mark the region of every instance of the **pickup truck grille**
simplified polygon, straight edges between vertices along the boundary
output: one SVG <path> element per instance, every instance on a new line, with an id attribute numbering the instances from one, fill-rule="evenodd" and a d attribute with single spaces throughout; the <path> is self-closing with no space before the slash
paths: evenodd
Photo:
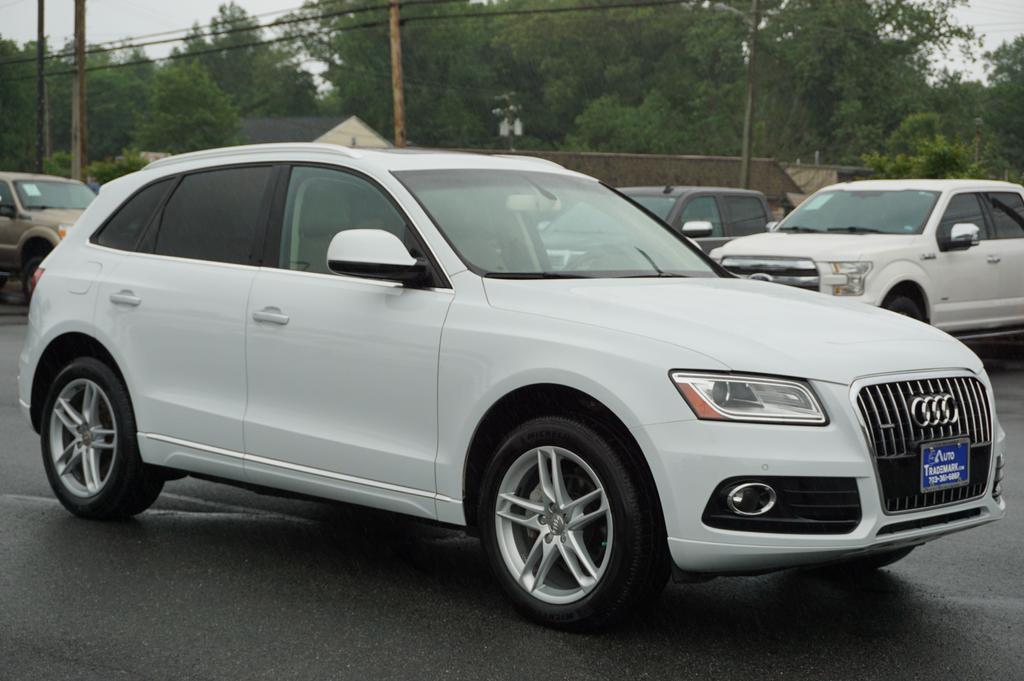
<path id="1" fill-rule="evenodd" d="M 992 432 L 991 409 L 983 383 L 972 377 L 957 376 L 874 384 L 861 387 L 856 399 L 858 410 L 865 426 L 873 453 L 886 513 L 911 511 L 963 501 L 983 495 L 986 487 L 991 456 Z M 928 442 L 949 440 L 966 437 L 970 443 L 969 484 L 961 487 L 922 493 L 920 487 L 921 445 Z M 955 416 L 943 425 L 921 425 L 911 412 L 916 398 L 949 394 L 955 407 Z"/>
<path id="2" fill-rule="evenodd" d="M 729 271 L 741 277 L 757 279 L 818 291 L 820 283 L 820 277 L 816 266 L 813 260 L 801 258 L 787 258 L 740 256 L 725 256 L 720 264 Z"/>

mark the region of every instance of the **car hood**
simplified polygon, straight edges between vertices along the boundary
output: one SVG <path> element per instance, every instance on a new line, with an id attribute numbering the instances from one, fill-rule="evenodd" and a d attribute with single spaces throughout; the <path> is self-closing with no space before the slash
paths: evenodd
<path id="1" fill-rule="evenodd" d="M 868 258 L 872 253 L 912 246 L 921 235 L 869 234 L 851 234 L 837 233 L 821 234 L 770 232 L 740 238 L 729 242 L 712 252 L 712 256 L 765 256 L 806 257 L 818 261 L 847 260 L 859 260 Z"/>
<path id="2" fill-rule="evenodd" d="M 775 284 L 741 279 L 691 279 L 569 280 L 484 280 L 487 297 L 494 307 L 595 326 L 656 339 L 705 355 L 736 371 L 799 377 L 848 384 L 860 377 L 872 374 L 945 368 L 967 368 L 979 372 L 982 366 L 976 355 L 951 336 L 927 325 L 863 303 L 831 298 L 821 294 Z M 667 366 L 664 370 L 708 367 Z"/>
<path id="3" fill-rule="evenodd" d="M 75 209 L 64 209 L 50 208 L 50 209 L 30 211 L 31 221 L 36 224 L 46 225 L 55 227 L 64 224 L 73 224 L 83 212 L 83 210 Z"/>

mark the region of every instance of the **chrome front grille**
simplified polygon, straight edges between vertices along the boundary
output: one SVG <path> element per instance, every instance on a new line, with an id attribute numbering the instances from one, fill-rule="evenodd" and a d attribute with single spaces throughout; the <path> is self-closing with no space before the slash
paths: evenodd
<path id="1" fill-rule="evenodd" d="M 892 513 L 914 510 L 964 501 L 982 495 L 986 487 L 991 456 L 992 430 L 991 407 L 983 384 L 975 378 L 967 376 L 944 377 L 873 384 L 862 387 L 856 397 L 857 407 L 864 424 L 873 453 L 886 512 Z M 961 439 L 970 441 L 970 482 L 966 486 L 929 492 L 920 492 L 920 451 L 923 443 Z M 916 398 L 925 398 L 936 395 L 950 395 L 956 408 L 955 417 L 942 424 L 922 425 L 913 413 Z"/>
<path id="2" fill-rule="evenodd" d="M 818 291 L 820 283 L 820 276 L 813 260 L 801 258 L 764 257 L 744 256 L 725 256 L 720 264 L 732 273 L 742 277 L 757 279 Z"/>

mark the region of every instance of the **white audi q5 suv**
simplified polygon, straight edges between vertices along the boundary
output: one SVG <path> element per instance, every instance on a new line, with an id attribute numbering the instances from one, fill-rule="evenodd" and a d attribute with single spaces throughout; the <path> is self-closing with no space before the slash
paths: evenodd
<path id="1" fill-rule="evenodd" d="M 687 581 L 817 564 L 867 570 L 893 562 L 924 542 L 1003 517 L 1000 483 L 1007 443 L 995 416 L 990 383 L 977 356 L 945 333 L 897 314 L 788 287 L 734 278 L 648 212 L 595 180 L 537 159 L 429 152 L 370 151 L 296 144 L 228 148 L 171 157 L 106 185 L 37 274 L 19 377 L 20 404 L 41 436 L 44 463 L 53 491 L 70 512 L 89 519 L 121 518 L 142 512 L 156 500 L 165 482 L 184 475 L 371 506 L 468 528 L 479 535 L 495 576 L 516 606 L 540 622 L 571 629 L 602 628 L 661 591 L 670 574 Z"/>

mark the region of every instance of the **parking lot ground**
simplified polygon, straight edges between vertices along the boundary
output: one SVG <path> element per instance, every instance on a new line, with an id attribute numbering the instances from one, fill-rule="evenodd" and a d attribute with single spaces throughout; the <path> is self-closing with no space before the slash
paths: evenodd
<path id="1" fill-rule="evenodd" d="M 654 607 L 604 635 L 571 635 L 541 628 L 519 618 L 489 577 L 478 543 L 463 533 L 390 514 L 339 505 L 279 499 L 189 479 L 170 483 L 155 508 L 134 520 L 114 523 L 87 522 L 70 516 L 55 502 L 44 478 L 37 436 L 19 413 L 13 382 L 25 326 L 0 323 L 0 679 L 355 679 L 402 678 L 488 679 L 1014 679 L 1024 675 L 1024 582 L 1019 575 L 1024 556 L 1024 477 L 1020 455 L 1024 434 L 1024 365 L 1012 357 L 991 363 L 1000 416 L 1011 441 L 1005 497 L 1011 510 L 1004 521 L 927 544 L 900 563 L 867 578 L 851 580 L 808 571 L 716 580 L 699 585 L 670 585 Z"/>

